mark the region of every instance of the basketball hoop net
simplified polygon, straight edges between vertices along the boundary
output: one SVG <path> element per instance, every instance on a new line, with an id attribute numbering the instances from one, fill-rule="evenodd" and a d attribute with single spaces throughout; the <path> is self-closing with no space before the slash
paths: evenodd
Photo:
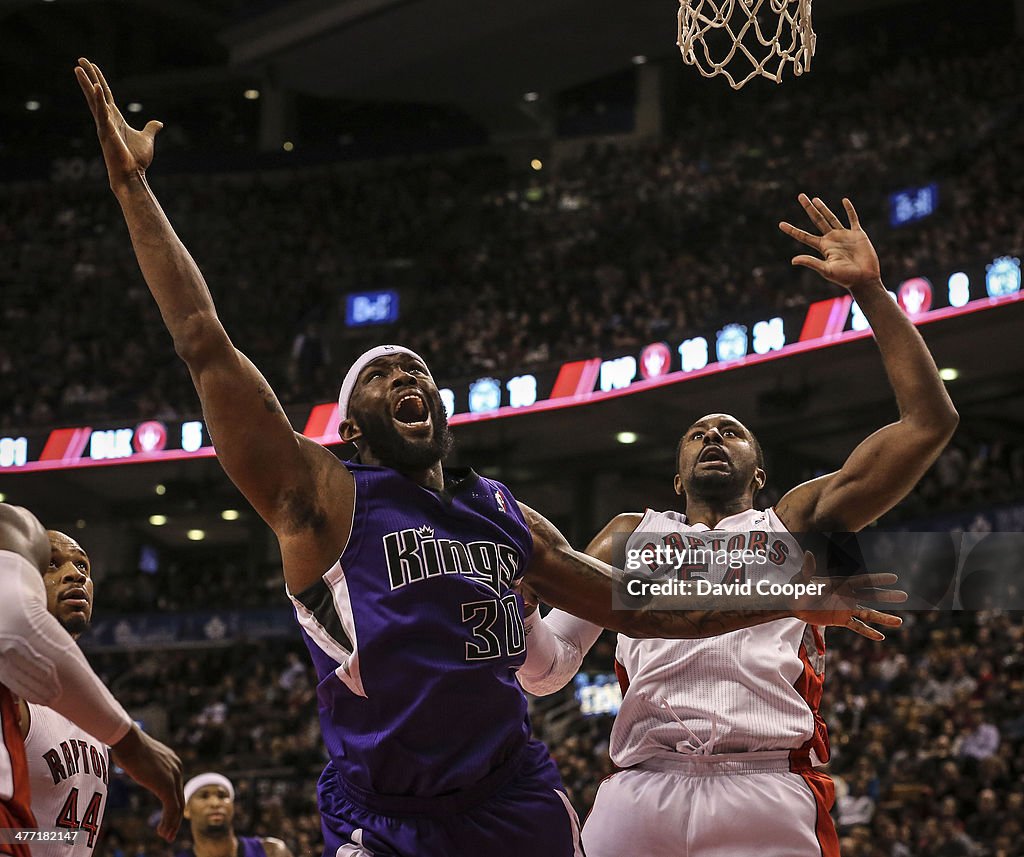
<path id="1" fill-rule="evenodd" d="M 732 88 L 738 90 L 754 77 L 763 76 L 780 84 L 786 63 L 792 63 L 794 76 L 809 70 L 815 50 L 816 36 L 812 28 L 811 15 L 812 0 L 679 0 L 678 27 L 678 45 L 684 62 L 695 66 L 704 77 L 724 75 Z"/>

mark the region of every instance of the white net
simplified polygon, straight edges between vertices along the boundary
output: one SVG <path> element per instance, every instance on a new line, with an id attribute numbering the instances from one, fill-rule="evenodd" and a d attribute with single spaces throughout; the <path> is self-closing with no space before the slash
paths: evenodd
<path id="1" fill-rule="evenodd" d="M 684 61 L 694 66 L 706 77 L 724 75 L 733 89 L 739 89 L 754 77 L 762 76 L 779 83 L 786 65 L 791 63 L 796 77 L 810 69 L 816 39 L 811 20 L 811 0 L 679 0 L 678 29 L 678 45 Z"/>

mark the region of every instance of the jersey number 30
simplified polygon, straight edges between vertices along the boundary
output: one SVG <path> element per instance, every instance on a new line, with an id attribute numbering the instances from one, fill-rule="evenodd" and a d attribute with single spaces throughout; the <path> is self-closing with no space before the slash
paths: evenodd
<path id="1" fill-rule="evenodd" d="M 471 602 L 462 604 L 462 623 L 474 623 L 470 629 L 474 639 L 466 644 L 466 661 L 487 660 L 507 656 L 516 656 L 525 651 L 525 630 L 516 597 L 512 592 L 499 599 Z M 500 621 L 504 627 L 504 643 L 495 631 L 495 627 Z"/>

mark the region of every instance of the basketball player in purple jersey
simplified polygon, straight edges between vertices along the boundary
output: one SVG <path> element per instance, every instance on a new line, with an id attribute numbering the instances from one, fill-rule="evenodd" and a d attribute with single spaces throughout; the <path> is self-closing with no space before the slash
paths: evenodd
<path id="1" fill-rule="evenodd" d="M 192 844 L 190 848 L 178 852 L 177 857 L 293 857 L 283 840 L 272 837 L 238 836 L 233 828 L 235 788 L 228 778 L 216 772 L 207 772 L 191 778 L 184 786 L 185 818 L 189 822 Z"/>
<path id="2" fill-rule="evenodd" d="M 341 439 L 357 446 L 360 460 L 343 464 L 329 450 L 294 432 L 266 379 L 228 339 L 201 274 L 162 212 L 145 179 L 160 123 L 149 122 L 141 133 L 126 125 L 98 68 L 81 59 L 77 76 L 96 122 L 112 189 L 120 202 L 144 276 L 199 393 L 221 465 L 280 540 L 286 586 L 318 674 L 320 721 L 330 760 L 318 786 L 326 855 L 569 857 L 578 852 L 578 824 L 545 747 L 531 738 L 526 702 L 515 675 L 526 654 L 520 597 L 513 586 L 523 580 L 547 602 L 629 634 L 660 637 L 707 636 L 812 609 L 827 610 L 832 621 L 845 625 L 853 617 L 890 626 L 900 620 L 855 604 L 895 576 L 879 575 L 828 581 L 821 596 L 800 601 L 740 597 L 704 610 L 612 611 L 612 590 L 622 573 L 576 551 L 543 516 L 516 502 L 507 487 L 468 471 L 458 473 L 441 468 L 451 442 L 440 395 L 422 358 L 405 348 L 385 345 L 363 354 L 349 370 L 339 396 Z"/>

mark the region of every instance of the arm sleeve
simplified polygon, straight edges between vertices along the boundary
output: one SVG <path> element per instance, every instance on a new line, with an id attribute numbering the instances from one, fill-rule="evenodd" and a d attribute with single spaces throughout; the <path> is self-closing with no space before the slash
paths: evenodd
<path id="1" fill-rule="evenodd" d="M 38 569 L 19 554 L 0 550 L 0 681 L 14 693 L 28 701 L 49 707 L 66 717 L 104 744 L 112 746 L 122 739 L 132 727 L 132 720 L 94 673 L 74 640 L 47 610 L 44 584 Z"/>
<path id="2" fill-rule="evenodd" d="M 551 694 L 565 686 L 577 672 L 584 657 L 603 631 L 602 627 L 556 609 L 541 619 L 537 610 L 524 621 L 527 637 L 527 658 L 518 671 L 518 678 L 523 688 L 529 692 L 541 696 Z"/>

